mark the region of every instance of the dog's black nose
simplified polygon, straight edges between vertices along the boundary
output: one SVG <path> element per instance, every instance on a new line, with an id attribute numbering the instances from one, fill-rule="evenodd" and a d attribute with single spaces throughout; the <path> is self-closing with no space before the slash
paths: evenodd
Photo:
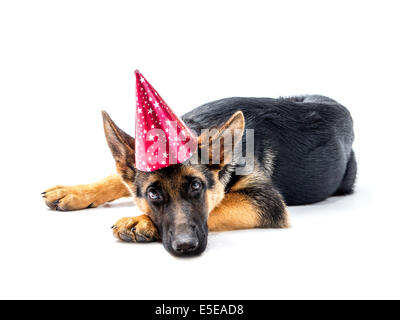
<path id="1" fill-rule="evenodd" d="M 179 236 L 172 242 L 172 246 L 173 250 L 179 254 L 191 253 L 197 249 L 199 245 L 199 243 L 198 239 L 194 237 L 184 236 Z"/>

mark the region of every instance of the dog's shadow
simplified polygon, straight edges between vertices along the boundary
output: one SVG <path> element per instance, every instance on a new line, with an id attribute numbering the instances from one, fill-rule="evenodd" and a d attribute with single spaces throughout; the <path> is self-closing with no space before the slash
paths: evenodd
<path id="1" fill-rule="evenodd" d="M 133 200 L 131 199 L 126 199 L 122 200 L 118 200 L 111 202 L 106 203 L 98 207 L 101 208 L 122 208 L 135 207 L 135 204 Z"/>
<path id="2" fill-rule="evenodd" d="M 305 205 L 289 206 L 289 211 L 293 214 L 299 215 L 314 214 L 329 213 L 333 211 L 342 210 L 340 209 L 347 210 L 353 208 L 368 207 L 370 204 L 373 196 L 370 190 L 362 188 L 357 188 L 353 194 L 342 196 L 334 196 L 330 197 L 323 201 L 311 204 Z"/>

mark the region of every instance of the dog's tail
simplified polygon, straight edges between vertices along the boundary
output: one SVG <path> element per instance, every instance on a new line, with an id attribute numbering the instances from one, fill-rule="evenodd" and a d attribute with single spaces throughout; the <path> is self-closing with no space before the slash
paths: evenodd
<path id="1" fill-rule="evenodd" d="M 341 184 L 337 191 L 336 191 L 335 195 L 344 195 L 351 194 L 353 193 L 357 175 L 357 164 L 354 151 L 352 149 L 347 165 L 346 171 Z"/>

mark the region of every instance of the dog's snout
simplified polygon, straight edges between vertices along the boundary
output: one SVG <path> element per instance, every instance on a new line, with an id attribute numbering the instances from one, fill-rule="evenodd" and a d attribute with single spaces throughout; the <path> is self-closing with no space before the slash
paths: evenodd
<path id="1" fill-rule="evenodd" d="M 198 248 L 199 244 L 197 237 L 182 235 L 183 236 L 178 236 L 174 241 L 173 239 L 172 246 L 173 250 L 179 254 L 184 254 L 193 252 Z"/>
<path id="2" fill-rule="evenodd" d="M 200 255 L 205 249 L 207 245 L 207 224 L 201 225 L 193 221 L 186 221 L 185 223 L 173 224 L 169 226 L 168 231 L 163 234 L 163 244 L 172 255 L 179 257 L 186 257 Z"/>

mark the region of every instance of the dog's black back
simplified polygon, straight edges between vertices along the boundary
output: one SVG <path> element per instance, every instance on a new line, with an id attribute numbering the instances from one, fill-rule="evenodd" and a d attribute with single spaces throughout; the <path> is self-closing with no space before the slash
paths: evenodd
<path id="1" fill-rule="evenodd" d="M 307 204 L 323 200 L 332 195 L 346 194 L 352 192 L 356 174 L 356 164 L 352 147 L 354 138 L 352 118 L 349 112 L 346 108 L 330 98 L 315 95 L 298 97 L 273 99 L 267 98 L 229 98 L 207 103 L 186 114 L 182 118 L 188 126 L 198 132 L 202 129 L 217 127 L 228 119 L 235 111 L 240 110 L 244 113 L 246 124 L 246 129 L 254 129 L 254 143 L 256 159 L 265 172 L 271 179 L 274 185 L 282 194 L 288 205 Z M 239 179 L 237 176 L 230 179 Z M 247 139 L 245 134 L 242 139 Z"/>

